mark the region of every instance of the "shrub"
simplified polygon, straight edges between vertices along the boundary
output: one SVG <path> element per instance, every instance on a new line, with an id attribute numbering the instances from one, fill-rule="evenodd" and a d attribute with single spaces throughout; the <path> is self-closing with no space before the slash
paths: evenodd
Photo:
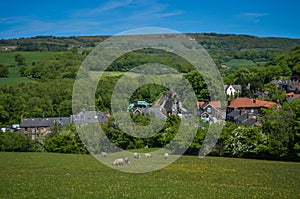
<path id="1" fill-rule="evenodd" d="M 9 132 L 4 132 L 6 133 L 1 132 L 0 135 L 0 151 L 19 152 L 35 151 L 34 142 L 29 138 L 23 134 L 19 133 Z"/>

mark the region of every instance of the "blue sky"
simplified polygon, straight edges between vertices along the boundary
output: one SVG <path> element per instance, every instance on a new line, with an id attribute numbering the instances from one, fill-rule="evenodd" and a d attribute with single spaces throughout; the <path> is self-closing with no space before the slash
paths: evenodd
<path id="1" fill-rule="evenodd" d="M 1 11 L 0 14 L 0 39 L 11 38 L 28 37 L 40 35 L 69 36 L 76 35 L 113 35 L 120 32 L 136 28 L 149 27 L 159 27 L 172 29 L 184 33 L 195 33 L 210 32 L 254 35 L 263 37 L 268 36 L 300 38 L 299 16 L 300 1 L 294 0 L 250 0 L 226 0 L 219 1 L 213 0 L 207 1 L 195 0 L 185 1 L 165 0 L 167 1 L 153 0 L 114 0 L 110 1 L 80 0 L 54 0 L 50 1 L 32 0 L 21 1 L 17 0 L 4 0 L 0 2 Z"/>

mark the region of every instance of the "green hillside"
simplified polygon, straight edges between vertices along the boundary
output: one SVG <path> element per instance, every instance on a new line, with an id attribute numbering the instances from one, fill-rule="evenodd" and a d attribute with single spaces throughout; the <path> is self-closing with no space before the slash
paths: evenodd
<path id="1" fill-rule="evenodd" d="M 224 34 L 208 33 L 189 33 L 187 35 L 193 38 L 208 51 L 218 66 L 233 59 L 246 59 L 254 62 L 258 65 L 274 60 L 277 55 L 285 51 L 288 51 L 297 46 L 300 46 L 300 39 L 281 38 L 269 37 L 260 37 L 245 35 Z M 35 36 L 37 37 L 0 40 L 0 50 L 4 51 L 14 49 L 20 51 L 51 51 L 55 52 L 60 51 L 65 51 L 70 48 L 75 47 L 79 49 L 79 51 L 88 51 L 107 38 L 109 36 L 79 36 L 65 37 L 43 36 Z"/>
<path id="2" fill-rule="evenodd" d="M 300 198 L 300 182 L 298 177 L 300 176 L 300 163 L 265 161 L 259 160 L 224 158 L 218 158 L 206 157 L 202 159 L 197 157 L 183 156 L 175 162 L 161 170 L 156 171 L 149 173 L 138 174 L 126 173 L 115 170 L 105 166 L 90 155 L 82 155 L 39 153 L 1 153 L 0 154 L 0 174 L 1 178 L 0 185 L 0 198 L 7 198 L 11 199 L 18 198 Z M 133 160 L 132 164 L 139 161 L 147 161 L 151 164 L 152 159 L 142 159 Z M 126 165 L 123 167 L 128 167 L 133 165 Z"/>
<path id="3" fill-rule="evenodd" d="M 33 62 L 36 62 L 40 60 L 49 58 L 57 54 L 61 54 L 63 52 L 52 52 L 46 51 L 42 52 L 38 51 L 26 51 L 22 52 L 10 51 L 8 52 L 0 52 L 0 64 L 6 65 L 7 66 L 12 65 L 16 65 L 15 56 L 16 53 L 21 53 L 25 58 L 25 63 L 29 66 L 31 66 Z"/>
<path id="4" fill-rule="evenodd" d="M 19 70 L 19 68 L 15 60 L 15 54 L 17 53 L 21 53 L 25 58 L 25 62 L 27 66 L 31 66 L 41 60 L 50 58 L 51 57 L 58 54 L 60 54 L 63 52 L 52 52 L 46 51 L 42 52 L 36 51 L 28 51 L 20 52 L 10 51 L 8 52 L 0 52 L 0 64 L 2 64 L 6 66 L 8 66 L 9 74 L 7 78 L 0 78 L 0 84 L 12 84 L 10 85 L 21 83 L 32 82 L 33 80 L 26 77 L 20 77 Z"/>

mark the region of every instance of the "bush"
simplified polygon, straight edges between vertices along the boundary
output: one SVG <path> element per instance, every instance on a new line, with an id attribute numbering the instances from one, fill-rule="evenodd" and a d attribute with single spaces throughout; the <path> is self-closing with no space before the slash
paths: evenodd
<path id="1" fill-rule="evenodd" d="M 23 134 L 20 133 L 6 132 L 5 133 L 1 132 L 0 135 L 0 151 L 17 152 L 31 152 L 35 151 L 34 142 L 29 138 Z"/>
<path id="2" fill-rule="evenodd" d="M 63 133 L 58 133 L 49 138 L 45 140 L 44 145 L 45 149 L 47 152 L 66 153 L 82 154 L 86 154 L 87 153 L 87 149 L 84 146 L 79 137 L 77 131 L 76 133 L 66 132 L 61 132 Z"/>
<path id="3" fill-rule="evenodd" d="M 0 64 L 0 77 L 8 77 L 9 71 L 7 67 L 2 64 Z"/>

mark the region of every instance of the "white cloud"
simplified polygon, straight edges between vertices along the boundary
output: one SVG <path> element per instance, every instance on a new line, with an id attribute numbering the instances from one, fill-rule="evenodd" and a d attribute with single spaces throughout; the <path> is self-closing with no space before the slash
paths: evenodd
<path id="1" fill-rule="evenodd" d="M 120 1 L 122 0 L 118 1 L 110 1 L 103 5 L 97 8 L 89 10 L 88 13 L 91 14 L 96 14 L 105 12 L 116 9 L 122 7 L 126 6 L 132 3 L 134 1 L 130 0 Z"/>
<path id="2" fill-rule="evenodd" d="M 175 11 L 163 13 L 158 13 L 155 15 L 159 18 L 168 17 L 173 16 L 180 15 L 184 13 L 185 12 L 181 10 L 177 10 Z"/>
<path id="3" fill-rule="evenodd" d="M 123 1 L 120 0 L 116 1 L 109 1 L 97 7 L 93 8 L 88 8 L 76 10 L 66 11 L 69 13 L 70 17 L 77 18 L 89 17 L 100 16 L 109 13 L 109 12 L 119 8 L 123 8 L 133 3 L 133 0 L 127 0 Z"/>
<path id="4" fill-rule="evenodd" d="M 268 15 L 268 13 L 264 13 L 250 12 L 245 12 L 247 13 L 243 13 L 236 15 L 235 16 L 239 19 L 250 21 L 256 23 L 260 21 L 262 17 L 264 17 Z"/>
<path id="5" fill-rule="evenodd" d="M 261 13 L 247 12 L 249 13 L 245 13 L 241 14 L 241 16 L 248 17 L 256 18 L 259 17 L 267 16 L 269 14 L 265 13 Z"/>

